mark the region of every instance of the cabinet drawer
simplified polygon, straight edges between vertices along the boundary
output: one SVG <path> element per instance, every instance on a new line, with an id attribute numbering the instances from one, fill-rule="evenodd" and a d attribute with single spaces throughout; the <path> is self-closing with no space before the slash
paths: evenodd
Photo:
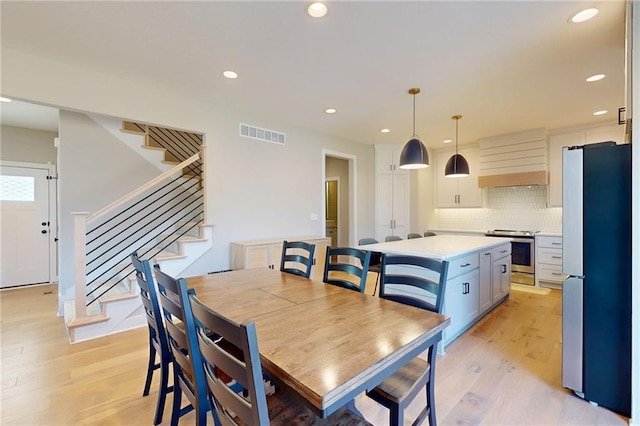
<path id="1" fill-rule="evenodd" d="M 536 238 L 538 247 L 562 249 L 562 237 L 546 236 L 540 236 Z"/>
<path id="2" fill-rule="evenodd" d="M 509 255 L 511 254 L 511 243 L 506 243 L 492 249 L 492 256 L 493 260 L 496 260 Z"/>
<path id="3" fill-rule="evenodd" d="M 538 263 L 556 265 L 562 265 L 562 250 L 560 249 L 538 248 L 537 253 L 537 259 Z"/>
<path id="4" fill-rule="evenodd" d="M 540 265 L 536 272 L 537 276 L 536 278 L 541 281 L 554 282 L 562 282 L 566 276 L 562 272 L 562 267 L 554 265 Z"/>
<path id="5" fill-rule="evenodd" d="M 448 269 L 448 278 L 455 277 L 463 273 L 466 273 L 474 269 L 478 268 L 478 255 L 479 254 L 475 253 L 470 255 L 464 256 L 450 261 Z"/>

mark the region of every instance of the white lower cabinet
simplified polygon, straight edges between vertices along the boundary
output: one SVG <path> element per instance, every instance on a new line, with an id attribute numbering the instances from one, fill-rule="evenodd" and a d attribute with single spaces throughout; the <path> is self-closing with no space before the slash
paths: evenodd
<path id="1" fill-rule="evenodd" d="M 493 304 L 492 293 L 492 250 L 487 250 L 479 253 L 479 291 L 478 295 L 479 299 L 479 312 L 483 313 L 489 310 Z"/>
<path id="2" fill-rule="evenodd" d="M 492 254 L 492 297 L 493 304 L 498 303 L 508 295 L 510 291 L 511 281 L 511 255 L 510 244 L 506 244 L 493 249 Z"/>
<path id="3" fill-rule="evenodd" d="M 312 236 L 308 237 L 294 237 L 270 239 L 231 242 L 230 265 L 232 270 L 266 267 L 273 269 L 279 269 L 282 255 L 282 244 L 284 240 L 291 241 L 304 241 L 315 245 L 314 266 L 312 271 L 318 268 L 324 268 L 324 257 L 327 245 L 330 245 L 331 240 L 329 237 Z"/>
<path id="4" fill-rule="evenodd" d="M 562 283 L 565 277 L 562 271 L 562 236 L 536 236 L 535 247 L 536 252 L 535 277 L 536 286 L 545 287 L 558 289 L 562 289 Z"/>
<path id="5" fill-rule="evenodd" d="M 447 345 L 508 297 L 510 289 L 511 255 L 511 244 L 507 242 L 491 249 L 487 249 L 453 259 L 449 261 L 448 279 L 445 294 L 443 314 L 451 317 L 451 324 L 444 330 L 443 345 Z"/>
<path id="6" fill-rule="evenodd" d="M 478 268 L 454 278 L 448 280 L 447 285 L 445 290 L 444 313 L 451 317 L 451 323 L 445 330 L 445 342 L 456 337 L 462 331 L 478 316 Z"/>

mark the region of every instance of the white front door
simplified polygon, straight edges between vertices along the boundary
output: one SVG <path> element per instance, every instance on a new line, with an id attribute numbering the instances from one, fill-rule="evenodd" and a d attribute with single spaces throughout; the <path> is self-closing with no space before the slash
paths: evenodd
<path id="1" fill-rule="evenodd" d="M 0 288 L 29 284 L 41 283 L 50 281 L 50 233 L 48 168 L 8 166 L 3 165 L 0 169 L 0 241 Z"/>

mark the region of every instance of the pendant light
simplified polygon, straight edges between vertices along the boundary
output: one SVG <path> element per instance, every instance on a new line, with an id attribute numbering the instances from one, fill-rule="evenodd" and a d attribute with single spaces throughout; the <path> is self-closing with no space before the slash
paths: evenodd
<path id="1" fill-rule="evenodd" d="M 463 117 L 460 115 L 453 115 L 452 119 L 456 120 L 456 151 L 454 155 L 449 159 L 446 165 L 445 172 L 445 177 L 464 177 L 469 175 L 469 166 L 467 160 L 460 154 L 458 154 L 458 121 Z"/>
<path id="2" fill-rule="evenodd" d="M 415 95 L 420 93 L 420 88 L 413 88 L 408 91 L 409 94 L 413 95 L 413 134 L 412 139 L 405 144 L 400 156 L 399 167 L 402 169 L 419 169 L 428 167 L 429 165 L 428 151 L 424 144 L 419 139 L 415 132 Z"/>

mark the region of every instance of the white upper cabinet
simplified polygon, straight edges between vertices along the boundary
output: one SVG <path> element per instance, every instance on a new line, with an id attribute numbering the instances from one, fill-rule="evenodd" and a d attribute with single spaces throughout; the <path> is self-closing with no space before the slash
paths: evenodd
<path id="1" fill-rule="evenodd" d="M 454 178 L 445 177 L 445 171 L 446 165 L 450 157 L 455 154 L 455 150 L 436 151 L 435 155 L 436 171 L 435 184 L 436 208 L 482 207 L 482 191 L 478 186 L 478 182 L 479 152 L 477 148 L 468 148 L 459 149 L 459 153 L 463 155 L 469 164 L 470 171 L 470 175 L 466 177 Z"/>
<path id="2" fill-rule="evenodd" d="M 409 170 L 399 169 L 398 164 L 403 145 L 375 145 L 376 171 L 376 225 L 375 238 L 382 243 L 385 237 L 391 235 L 398 235 L 404 239 L 409 231 L 410 221 L 410 193 Z"/>
<path id="3" fill-rule="evenodd" d="M 400 155 L 404 146 L 405 145 L 375 145 L 376 170 L 376 174 L 387 174 L 396 173 L 408 175 L 409 170 L 399 168 L 399 163 Z"/>
<path id="4" fill-rule="evenodd" d="M 615 124 L 585 129 L 581 129 L 560 134 L 551 135 L 549 138 L 549 168 L 550 174 L 549 178 L 548 201 L 548 207 L 562 207 L 562 147 L 577 146 L 607 141 L 614 141 L 621 144 L 624 140 L 624 126 Z"/>

